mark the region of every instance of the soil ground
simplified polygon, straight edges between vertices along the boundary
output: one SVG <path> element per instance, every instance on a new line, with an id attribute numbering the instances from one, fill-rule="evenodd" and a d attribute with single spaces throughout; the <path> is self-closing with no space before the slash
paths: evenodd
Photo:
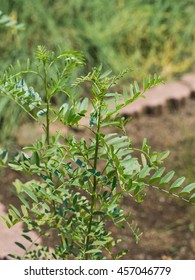
<path id="1" fill-rule="evenodd" d="M 195 260 L 195 207 L 191 205 L 169 196 L 156 190 L 149 190 L 143 203 L 137 204 L 128 198 L 124 198 L 123 205 L 126 211 L 132 213 L 132 217 L 139 225 L 140 230 L 143 234 L 139 243 L 136 244 L 131 232 L 127 229 L 121 234 L 121 229 L 114 228 L 110 228 L 115 234 L 123 240 L 120 244 L 120 248 L 128 249 L 129 253 L 123 258 L 126 259 L 176 259 L 183 259 L 187 260 L 191 259 Z M 166 161 L 167 170 L 175 170 L 178 176 L 185 175 L 188 179 L 188 183 L 195 181 L 195 99 L 189 99 L 183 107 L 178 110 L 167 108 L 163 109 L 163 114 L 157 115 L 143 115 L 132 120 L 127 126 L 128 135 L 132 138 L 134 147 L 140 146 L 144 137 L 146 137 L 153 150 L 162 151 L 169 149 L 171 151 L 171 155 Z M 17 204 L 17 200 L 11 187 L 11 183 L 18 175 L 14 172 L 5 173 L 1 174 L 0 201 L 7 207 L 9 203 Z"/>

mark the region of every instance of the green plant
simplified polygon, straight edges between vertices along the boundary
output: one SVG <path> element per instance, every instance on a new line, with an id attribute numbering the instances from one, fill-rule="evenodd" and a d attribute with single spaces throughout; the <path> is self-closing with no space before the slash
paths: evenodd
<path id="1" fill-rule="evenodd" d="M 122 94 L 114 92 L 114 87 L 118 82 L 129 70 L 122 71 L 118 76 L 112 76 L 110 71 L 103 72 L 101 67 L 95 68 L 85 76 L 79 77 L 71 87 L 67 87 L 67 80 L 75 69 L 84 63 L 83 56 L 76 51 L 62 52 L 57 55 L 43 47 L 39 46 L 36 55 L 36 62 L 34 67 L 28 63 L 25 70 L 16 70 L 12 67 L 0 77 L 0 94 L 10 98 L 22 107 L 27 114 L 43 126 L 43 136 L 31 145 L 24 148 L 13 160 L 8 163 L 9 167 L 19 172 L 24 172 L 31 178 L 25 182 L 18 180 L 14 182 L 18 197 L 22 203 L 20 209 L 10 204 L 8 218 L 2 217 L 9 228 L 20 221 L 26 225 L 23 235 L 29 242 L 29 248 L 25 248 L 23 244 L 15 242 L 24 250 L 23 259 L 88 259 L 119 258 L 125 254 L 125 250 L 114 252 L 113 248 L 120 242 L 108 228 L 108 223 L 120 228 L 128 227 L 138 243 L 141 234 L 129 213 L 125 213 L 121 204 L 121 199 L 128 194 L 129 201 L 134 200 L 140 203 L 144 198 L 146 189 L 156 188 L 191 203 L 195 202 L 195 183 L 181 187 L 186 178 L 182 177 L 172 181 L 174 170 L 165 174 L 165 167 L 160 167 L 169 152 L 152 152 L 145 138 L 140 149 L 133 147 L 131 139 L 126 135 L 125 126 L 128 120 L 120 116 L 120 110 L 137 99 L 144 96 L 146 90 L 161 82 L 161 78 L 156 75 L 143 82 L 143 90 L 140 89 L 137 83 L 131 84 L 129 90 L 125 87 Z M 89 134 L 89 138 L 79 138 L 72 134 L 68 136 L 60 132 L 51 136 L 50 129 L 51 123 L 61 122 L 65 127 L 83 127 Z M 45 238 L 53 232 L 59 238 L 52 251 L 47 247 L 42 247 L 35 241 L 31 240 L 27 233 L 32 230 L 36 230 L 40 236 Z M 43 97 L 28 85 L 28 75 L 35 75 L 39 77 L 42 83 Z M 80 97 L 76 92 L 77 87 L 85 81 L 91 85 L 92 98 Z M 69 96 L 68 102 L 63 104 L 58 109 L 52 103 L 52 99 L 57 94 L 64 94 Z M 0 150 L 1 164 L 5 165 L 8 153 L 4 150 Z M 36 245 L 38 249 L 31 249 L 31 245 Z M 108 128 L 113 131 L 108 133 Z M 138 152 L 141 157 L 136 157 Z M 10 255 L 17 258 L 21 257 Z"/>

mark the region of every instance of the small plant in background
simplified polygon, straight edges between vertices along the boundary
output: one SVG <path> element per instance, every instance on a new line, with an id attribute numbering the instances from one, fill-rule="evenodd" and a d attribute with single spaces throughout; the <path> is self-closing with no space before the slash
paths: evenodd
<path id="1" fill-rule="evenodd" d="M 14 31 L 12 32 L 16 32 L 16 30 L 20 30 L 24 28 L 24 25 L 20 23 L 20 24 L 14 19 L 9 16 L 5 14 L 0 10 L 0 28 L 10 28 Z"/>
<path id="2" fill-rule="evenodd" d="M 153 152 L 145 138 L 140 149 L 134 148 L 131 140 L 124 129 L 128 120 L 120 116 L 120 110 L 137 99 L 144 96 L 146 90 L 162 82 L 161 78 L 155 75 L 144 81 L 142 91 L 136 82 L 124 89 L 122 94 L 114 91 L 114 87 L 118 82 L 129 70 L 122 71 L 118 76 L 112 76 L 110 71 L 103 72 L 101 67 L 93 68 L 90 73 L 77 79 L 71 87 L 67 87 L 67 81 L 76 68 L 84 64 L 83 56 L 76 51 L 61 52 L 57 55 L 43 47 L 39 46 L 35 55 L 37 61 L 31 67 L 29 61 L 25 70 L 16 70 L 12 67 L 0 77 L 0 94 L 13 100 L 35 121 L 40 123 L 43 128 L 43 136 L 29 146 L 22 149 L 7 165 L 18 172 L 25 172 L 30 178 L 25 183 L 17 179 L 14 183 L 17 195 L 21 202 L 20 208 L 10 205 L 8 217 L 2 217 L 9 228 L 19 222 L 25 223 L 25 229 L 22 235 L 29 241 L 29 249 L 20 243 L 16 242 L 24 251 L 23 257 L 11 255 L 12 257 L 26 259 L 103 259 L 108 258 L 117 259 L 125 255 L 126 250 L 118 251 L 113 250 L 120 242 L 109 229 L 109 225 L 113 225 L 122 229 L 128 226 L 137 243 L 141 234 L 137 226 L 133 221 L 130 213 L 126 213 L 121 202 L 124 196 L 139 203 L 144 200 L 146 189 L 156 188 L 191 203 L 195 202 L 195 183 L 183 187 L 184 177 L 173 180 L 175 171 L 165 172 L 165 167 L 161 166 L 169 152 Z M 66 135 L 59 131 L 55 135 L 51 135 L 51 124 L 61 122 L 64 126 L 72 128 L 84 127 L 89 133 L 90 137 L 78 139 L 74 134 Z M 38 232 L 39 236 L 46 238 L 54 232 L 58 238 L 51 251 L 48 247 L 43 247 L 28 236 L 28 232 L 32 230 Z M 80 97 L 76 92 L 79 85 L 84 82 L 89 83 L 91 87 L 92 98 Z M 37 93 L 35 89 L 28 85 L 28 75 L 34 75 L 40 78 L 42 85 L 42 94 Z M 52 100 L 58 94 L 64 94 L 68 96 L 68 101 L 57 108 L 53 105 Z M 1 164 L 5 166 L 8 156 L 6 151 L 2 149 L 0 154 Z M 108 128 L 113 129 L 113 133 L 108 133 Z M 34 244 L 36 249 L 32 248 Z"/>

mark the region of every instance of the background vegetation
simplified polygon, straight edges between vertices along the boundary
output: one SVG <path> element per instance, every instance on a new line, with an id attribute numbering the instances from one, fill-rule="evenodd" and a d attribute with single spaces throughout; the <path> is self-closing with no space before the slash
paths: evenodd
<path id="1" fill-rule="evenodd" d="M 31 1 L 27 0 L 1 0 L 0 10 L 5 14 L 9 16 L 13 24 L 8 24 L 9 29 L 5 28 L 2 23 L 6 20 L 0 15 L 0 33 L 1 37 L 0 46 L 0 69 L 5 70 L 10 64 L 16 64 L 17 60 L 23 62 L 32 55 L 38 45 L 44 45 L 55 51 L 58 46 L 66 49 L 82 50 L 87 61 L 86 66 L 87 69 L 82 69 L 85 73 L 101 62 L 106 68 L 110 68 L 116 73 L 127 66 L 132 68 L 131 78 L 140 81 L 149 74 L 157 73 L 163 78 L 167 79 L 177 77 L 187 71 L 194 69 L 195 51 L 195 24 L 194 9 L 195 5 L 194 1 L 186 0 L 175 1 L 163 0 L 138 0 L 134 1 L 124 0 L 73 0 L 41 0 L 43 1 L 35 0 Z M 14 127 L 15 119 L 19 117 L 20 113 L 17 107 L 13 109 L 10 102 L 3 100 L 0 105 L 0 125 L 3 130 L 0 137 L 0 141 L 5 140 L 8 136 L 10 129 Z M 11 122 L 10 126 L 2 126 L 8 117 Z M 13 23 L 15 21 L 19 23 L 18 29 Z M 32 81 L 32 83 L 37 85 L 37 81 Z"/>
<path id="2" fill-rule="evenodd" d="M 36 0 L 32 1 L 26 0 L 1 0 L 1 10 L 15 20 L 24 24 L 25 30 L 21 32 L 16 31 L 6 32 L 1 32 L 2 39 L 0 44 L 1 58 L 0 67 L 5 68 L 11 62 L 31 56 L 37 45 L 43 44 L 54 50 L 58 44 L 68 49 L 82 50 L 88 61 L 89 68 L 101 62 L 106 66 L 117 71 L 126 66 L 132 67 L 134 71 L 132 77 L 141 80 L 146 75 L 151 72 L 158 72 L 158 74 L 165 78 L 176 76 L 194 67 L 195 50 L 194 46 L 195 42 L 195 22 L 194 11 L 195 5 L 194 1 L 188 0 L 173 1 L 165 0 L 138 0 L 134 1 L 124 0 L 73 0 L 41 0 L 43 1 Z"/>

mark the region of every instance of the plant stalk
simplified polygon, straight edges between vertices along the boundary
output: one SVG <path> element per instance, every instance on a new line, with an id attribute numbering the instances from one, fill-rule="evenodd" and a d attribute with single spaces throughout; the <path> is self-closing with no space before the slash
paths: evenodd
<path id="1" fill-rule="evenodd" d="M 46 141 L 49 148 L 50 145 L 50 112 L 50 98 L 47 86 L 47 73 L 46 68 L 44 63 L 44 82 L 46 98 L 46 110 L 47 108 L 46 115 L 46 131 L 45 129 L 46 135 Z M 53 199 L 53 208 L 55 214 L 56 212 L 56 203 Z M 61 234 L 60 241 L 61 239 L 61 246 L 63 247 L 64 242 L 64 238 Z M 52 173 L 49 171 L 48 170 L 48 175 L 51 180 L 52 181 L 53 181 L 52 177 Z M 50 158 L 47 159 L 50 160 Z"/>
<path id="2" fill-rule="evenodd" d="M 50 118 L 49 114 L 50 104 L 50 99 L 48 90 L 47 85 L 47 73 L 46 68 L 44 63 L 44 84 L 45 88 L 46 100 L 46 110 L 47 108 L 46 115 L 46 140 L 48 147 L 50 144 Z"/>
<path id="3" fill-rule="evenodd" d="M 85 252 L 89 250 L 90 238 L 89 234 L 90 236 L 92 226 L 93 218 L 93 214 L 94 210 L 96 193 L 97 185 L 97 178 L 94 174 L 93 179 L 93 189 L 91 199 L 90 217 L 88 226 L 88 230 L 86 239 L 85 248 Z M 93 167 L 95 171 L 97 168 L 98 157 L 99 141 L 100 124 L 101 116 L 101 103 L 100 101 L 100 105 L 98 109 L 97 123 L 96 136 L 96 144 L 95 149 L 94 162 Z M 84 255 L 84 259 L 87 260 L 88 258 L 88 254 L 85 253 Z"/>

